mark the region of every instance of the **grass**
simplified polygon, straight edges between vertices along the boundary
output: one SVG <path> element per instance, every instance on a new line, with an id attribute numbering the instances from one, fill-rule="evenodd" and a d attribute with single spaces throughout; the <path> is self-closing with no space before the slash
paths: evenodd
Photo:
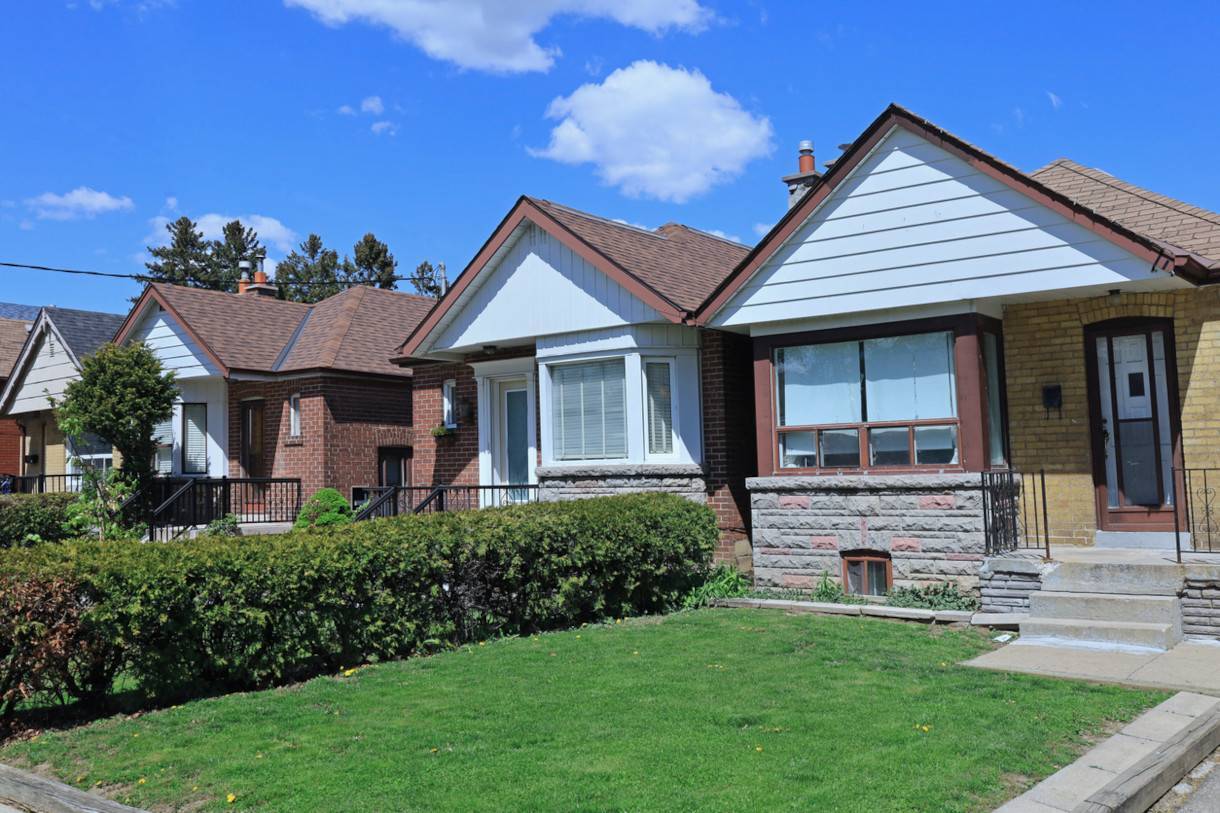
<path id="1" fill-rule="evenodd" d="M 703 610 L 526 638 L 500 640 L 433 657 L 379 665 L 280 689 L 202 700 L 136 717 L 117 717 L 0 748 L 0 761 L 39 769 L 82 787 L 98 787 L 116 799 L 155 810 L 366 811 L 587 811 L 654 810 L 985 811 L 1073 759 L 1092 738 L 1164 698 L 1165 694 L 972 670 L 955 664 L 992 646 L 976 631 L 927 627 L 866 618 L 827 617 L 752 610 Z"/>

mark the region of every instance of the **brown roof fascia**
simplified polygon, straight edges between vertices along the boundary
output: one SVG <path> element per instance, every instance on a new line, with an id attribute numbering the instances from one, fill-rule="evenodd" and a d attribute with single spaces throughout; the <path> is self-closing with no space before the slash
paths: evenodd
<path id="1" fill-rule="evenodd" d="M 426 338 L 503 245 L 522 221 L 527 219 L 545 230 L 574 252 L 675 323 L 681 323 L 686 312 L 595 249 L 545 212 L 526 196 L 521 196 L 471 261 L 458 276 L 445 294 L 408 336 L 391 361 L 400 365 L 419 362 L 415 355 Z"/>
<path id="2" fill-rule="evenodd" d="M 698 310 L 694 322 L 704 325 L 788 238 L 890 130 L 890 125 L 897 125 L 928 140 L 965 161 L 978 170 L 1017 191 L 1032 197 L 1073 222 L 1097 233 L 1163 270 L 1174 268 L 1190 269 L 1191 263 L 1185 263 L 1157 242 L 1130 230 L 1087 208 L 900 106 L 891 104 L 856 140 L 820 181 L 772 229 Z M 1193 282 L 1193 273 L 1182 276 Z"/>
<path id="3" fill-rule="evenodd" d="M 231 371 L 211 348 L 196 332 L 186 320 L 170 305 L 168 301 L 154 285 L 150 283 L 130 312 L 113 339 L 114 344 L 120 344 L 127 339 L 135 324 L 137 316 L 147 303 L 147 299 L 151 297 L 165 310 L 171 314 L 176 321 L 217 366 L 223 376 L 228 377 Z"/>

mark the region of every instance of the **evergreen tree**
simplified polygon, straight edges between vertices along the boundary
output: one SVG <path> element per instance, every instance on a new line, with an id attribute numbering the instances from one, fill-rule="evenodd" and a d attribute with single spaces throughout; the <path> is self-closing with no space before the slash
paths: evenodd
<path id="1" fill-rule="evenodd" d="M 351 259 L 345 258 L 343 264 L 343 280 L 350 284 L 362 284 L 390 290 L 395 289 L 395 278 L 397 262 L 385 243 L 380 241 L 371 233 L 367 233 L 353 246 L 353 255 Z"/>
<path id="2" fill-rule="evenodd" d="M 312 232 L 300 245 L 298 250 L 294 251 L 276 266 L 275 281 L 282 299 L 307 303 L 314 303 L 340 292 L 345 288 L 339 278 L 340 260 L 336 251 L 325 248 L 321 238 Z"/>
<path id="3" fill-rule="evenodd" d="M 259 269 L 266 256 L 266 249 L 262 246 L 254 229 L 245 226 L 238 220 L 234 220 L 223 226 L 222 239 L 212 241 L 210 257 L 211 267 L 210 277 L 214 282 L 216 290 L 235 292 L 240 274 L 239 263 L 244 260 L 250 262 L 252 269 Z"/>
<path id="4" fill-rule="evenodd" d="M 413 273 L 407 278 L 418 294 L 434 298 L 442 297 L 445 287 L 445 267 L 443 263 L 435 267 L 426 259 L 418 265 Z"/>
<path id="5" fill-rule="evenodd" d="M 170 236 L 169 245 L 147 248 L 152 259 L 146 263 L 150 278 L 154 281 L 197 287 L 211 287 L 207 283 L 212 276 L 211 246 L 190 218 L 183 216 L 165 226 Z"/>

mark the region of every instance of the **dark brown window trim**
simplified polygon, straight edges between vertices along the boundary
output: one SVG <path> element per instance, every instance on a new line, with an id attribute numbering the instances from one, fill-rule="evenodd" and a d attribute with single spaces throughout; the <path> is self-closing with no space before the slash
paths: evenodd
<path id="1" fill-rule="evenodd" d="M 986 330 L 1002 338 L 1002 322 L 980 314 L 967 313 L 894 322 L 754 337 L 754 360 L 756 435 L 759 474 L 804 475 L 851 473 L 904 473 L 982 471 L 990 468 L 986 429 L 986 383 L 981 335 Z M 889 466 L 862 465 L 858 468 L 781 468 L 779 458 L 774 350 L 784 347 L 857 340 L 943 331 L 951 331 L 953 336 L 957 413 L 956 419 L 938 419 L 929 422 L 936 425 L 957 424 L 959 452 L 957 464 Z M 918 422 L 906 421 L 898 424 L 910 425 Z"/>
<path id="2" fill-rule="evenodd" d="M 879 551 L 863 550 L 844 552 L 841 556 L 841 574 L 843 592 L 852 595 L 869 596 L 884 595 L 892 589 L 893 583 L 893 577 L 892 558 L 887 554 Z M 869 592 L 868 562 L 885 562 L 885 589 L 879 594 Z M 863 593 L 851 593 L 848 575 L 848 565 L 853 562 L 859 562 L 863 564 L 862 571 L 862 583 Z"/>

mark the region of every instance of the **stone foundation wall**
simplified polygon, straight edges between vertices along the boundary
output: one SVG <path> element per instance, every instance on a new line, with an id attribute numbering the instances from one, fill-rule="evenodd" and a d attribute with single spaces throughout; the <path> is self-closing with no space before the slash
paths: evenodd
<path id="1" fill-rule="evenodd" d="M 876 551 L 890 554 L 894 586 L 912 586 L 952 581 L 965 590 L 976 591 L 985 551 L 980 479 L 978 474 L 904 474 L 900 475 L 868 475 L 764 477 L 746 479 L 751 496 L 754 574 L 758 586 L 801 588 L 814 587 L 824 572 L 837 581 L 841 577 L 841 554 L 848 551 Z"/>
<path id="2" fill-rule="evenodd" d="M 986 559 L 979 572 L 981 598 L 980 611 L 986 613 L 1029 613 L 1030 595 L 1034 592 L 1041 590 L 1044 566 L 1040 559 L 998 556 Z"/>
<path id="3" fill-rule="evenodd" d="M 1208 576 L 1196 576 L 1188 573 L 1181 601 L 1183 620 L 1183 633 L 1187 636 L 1214 639 L 1220 638 L 1220 578 Z"/>
<path id="4" fill-rule="evenodd" d="M 707 494 L 703 469 L 697 465 L 646 464 L 642 465 L 609 465 L 570 467 L 549 466 L 537 468 L 540 501 L 559 501 L 637 492 L 665 492 L 678 494 L 699 502 L 706 502 Z"/>

